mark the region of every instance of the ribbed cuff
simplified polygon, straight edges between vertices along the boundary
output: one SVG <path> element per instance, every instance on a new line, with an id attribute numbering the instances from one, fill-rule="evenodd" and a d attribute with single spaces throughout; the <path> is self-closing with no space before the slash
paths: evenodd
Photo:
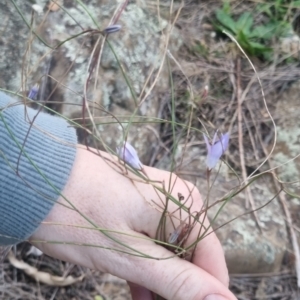
<path id="1" fill-rule="evenodd" d="M 77 138 L 75 130 L 69 126 L 67 122 L 61 118 L 40 112 L 37 116 L 37 111 L 29 108 L 25 111 L 25 107 L 0 91 L 0 211 L 0 245 L 8 245 L 17 243 L 26 239 L 32 234 L 49 212 L 63 189 L 68 179 L 75 159 Z M 29 121 L 34 121 L 31 128 Z"/>

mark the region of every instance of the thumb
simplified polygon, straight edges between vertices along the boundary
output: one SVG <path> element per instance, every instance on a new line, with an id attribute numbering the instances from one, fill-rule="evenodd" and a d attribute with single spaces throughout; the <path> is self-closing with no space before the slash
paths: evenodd
<path id="1" fill-rule="evenodd" d="M 168 259 L 155 260 L 144 258 L 132 258 L 130 264 L 131 265 L 130 272 L 118 275 L 129 281 L 144 287 L 150 290 L 166 299 L 173 300 L 180 300 L 184 299 L 197 300 L 236 300 L 236 297 L 223 284 L 210 274 L 192 263 L 176 257 Z M 144 245 L 140 245 L 141 250 L 152 256 L 157 257 L 168 258 L 174 254 L 156 244 L 150 244 L 146 251 Z"/>

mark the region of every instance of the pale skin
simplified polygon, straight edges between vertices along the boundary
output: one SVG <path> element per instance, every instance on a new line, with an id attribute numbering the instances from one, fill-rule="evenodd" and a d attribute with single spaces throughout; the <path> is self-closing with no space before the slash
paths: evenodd
<path id="1" fill-rule="evenodd" d="M 126 280 L 129 284 L 133 300 L 144 300 L 153 299 L 151 291 L 169 300 L 220 300 L 225 299 L 232 300 L 237 298 L 228 290 L 229 277 L 222 248 L 219 241 L 214 233 L 210 234 L 198 244 L 192 263 L 176 257 L 169 259 L 156 259 L 142 258 L 101 248 L 93 247 L 43 243 L 36 243 L 37 240 L 63 241 L 81 244 L 83 243 L 121 249 L 118 244 L 96 230 L 85 229 L 72 226 L 54 225 L 54 223 L 92 227 L 78 212 L 68 209 L 58 203 L 67 203 L 61 196 L 44 221 L 31 238 L 32 242 L 48 255 L 86 267 L 110 273 Z M 159 208 L 162 204 L 161 199 L 165 200 L 162 194 L 157 194 L 151 185 L 131 180 L 119 173 L 104 159 L 78 146 L 76 157 L 69 179 L 62 193 L 79 210 L 100 227 L 113 230 L 124 232 L 133 236 L 113 235 L 133 248 L 156 258 L 168 258 L 174 254 L 144 237 L 155 238 L 156 231 L 161 215 Z M 199 211 L 202 206 L 201 196 L 196 188 L 190 183 L 184 181 L 173 175 L 172 180 L 175 184 L 171 194 L 176 198 L 179 192 L 187 199 L 193 199 L 192 211 Z M 145 171 L 150 179 L 169 184 L 170 173 L 145 166 Z M 195 241 L 200 225 L 196 225 L 192 231 L 187 242 Z M 117 159 L 101 151 L 102 156 L 117 162 Z M 169 233 L 175 231 L 171 222 L 167 223 Z M 169 211 L 175 211 L 176 205 L 170 201 Z M 175 221 L 175 226 L 179 224 L 179 220 Z M 138 235 L 144 239 L 136 238 Z"/>

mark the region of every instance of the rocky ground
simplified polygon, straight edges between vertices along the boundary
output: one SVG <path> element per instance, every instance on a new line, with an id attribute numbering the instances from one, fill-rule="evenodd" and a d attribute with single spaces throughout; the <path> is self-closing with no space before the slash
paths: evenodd
<path id="1" fill-rule="evenodd" d="M 216 10 L 222 7 L 222 1 L 194 1 L 174 2 L 170 13 L 171 1 L 160 1 L 159 16 L 156 1 L 130 1 L 117 20 L 123 29 L 107 38 L 115 51 L 116 57 L 108 45 L 95 35 L 81 35 L 52 50 L 46 45 L 55 45 L 87 29 L 105 28 L 112 18 L 116 18 L 123 1 L 90 0 L 85 2 L 87 11 L 93 12 L 95 22 L 82 6 L 72 1 L 58 1 L 55 6 L 51 1 L 39 0 L 38 4 L 44 9 L 42 14 L 33 13 L 29 1 L 5 1 L 1 10 L 0 84 L 1 88 L 26 94 L 36 82 L 40 87 L 38 100 L 47 99 L 49 107 L 61 114 L 82 124 L 82 95 L 84 85 L 89 75 L 89 61 L 100 61 L 99 67 L 90 80 L 86 95 L 94 103 L 93 115 L 102 143 L 78 130 L 81 141 L 100 148 L 115 148 L 123 139 L 122 127 L 131 122 L 128 139 L 137 149 L 143 163 L 165 169 L 171 167 L 174 144 L 178 147 L 173 158 L 174 172 L 195 183 L 205 197 L 207 190 L 205 163 L 206 152 L 202 131 L 208 131 L 211 136 L 217 128 L 222 132 L 230 132 L 230 147 L 218 172 L 213 173 L 215 180 L 209 196 L 213 203 L 222 200 L 208 211 L 212 220 L 225 199 L 227 203 L 214 223 L 214 227 L 223 245 L 231 277 L 231 288 L 240 299 L 299 299 L 295 269 L 295 241 L 291 243 L 293 234 L 299 239 L 299 219 L 300 207 L 299 192 L 300 166 L 299 161 L 300 147 L 299 114 L 300 108 L 299 95 L 300 91 L 299 46 L 297 33 L 291 25 L 289 35 L 283 38 L 273 37 L 268 43 L 273 50 L 272 59 L 253 55 L 251 59 L 261 80 L 266 103 L 262 95 L 261 88 L 252 66 L 229 38 L 219 33 L 214 25 Z M 79 277 L 84 274 L 84 279 L 70 286 L 61 288 L 39 284 L 22 271 L 16 269 L 6 260 L 1 268 L 0 279 L 0 299 L 130 299 L 126 283 L 112 276 L 84 269 L 51 259 L 45 255 L 38 257 L 26 254 L 30 246 L 24 242 L 14 250 L 16 257 L 24 260 L 38 269 L 55 275 Z M 256 1 L 232 2 L 231 13 L 234 18 L 244 11 L 252 11 L 255 25 L 268 20 L 265 14 L 258 10 Z M 285 22 L 290 25 L 299 11 L 291 4 L 285 15 Z M 250 187 L 232 196 L 232 192 L 241 187 L 243 182 L 251 180 Z M 33 24 L 34 32 L 29 31 L 24 19 Z M 93 50 L 101 54 L 93 57 Z M 177 126 L 172 127 L 172 117 Z M 34 37 L 36 33 L 42 41 Z M 17 9 L 22 12 L 23 20 Z M 281 1 L 283 9 L 286 3 Z M 139 106 L 135 112 L 137 101 Z M 120 123 L 114 122 L 116 117 Z"/>

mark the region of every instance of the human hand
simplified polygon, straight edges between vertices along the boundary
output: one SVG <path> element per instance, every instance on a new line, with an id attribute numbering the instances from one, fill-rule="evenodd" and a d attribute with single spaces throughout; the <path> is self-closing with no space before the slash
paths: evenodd
<path id="1" fill-rule="evenodd" d="M 228 289 L 229 278 L 222 248 L 218 239 L 213 233 L 204 238 L 197 246 L 192 263 L 177 257 L 165 259 L 175 254 L 145 237 L 155 238 L 157 227 L 162 214 L 159 208 L 165 198 L 162 194 L 156 193 L 154 188 L 150 185 L 136 180 L 131 180 L 116 171 L 107 160 L 118 161 L 109 154 L 101 152 L 102 158 L 84 149 L 79 147 L 70 177 L 62 193 L 76 208 L 72 210 L 58 203 L 68 204 L 61 196 L 47 217 L 31 238 L 32 242 L 45 253 L 56 258 L 94 269 L 113 274 L 128 281 L 131 291 L 133 300 L 143 300 L 152 299 L 151 291 L 167 299 L 219 300 L 226 299 L 236 299 Z M 172 193 L 176 198 L 179 192 L 192 204 L 192 211 L 200 211 L 202 204 L 200 195 L 193 185 L 182 180 L 172 174 L 172 182 L 175 183 Z M 106 232 L 130 247 L 157 259 L 145 258 L 94 246 L 118 249 L 125 251 L 129 251 L 99 231 L 81 227 L 91 227 L 91 223 L 84 219 L 82 215 L 86 216 L 100 228 L 123 232 L 129 235 Z M 145 171 L 150 179 L 169 184 L 170 173 L 153 168 L 145 167 Z M 193 229 L 186 244 L 193 242 L 197 237 L 200 226 L 197 224 Z M 70 242 L 72 245 L 37 242 L 42 240 L 53 241 Z M 173 212 L 178 207 L 170 200 L 168 211 Z M 169 233 L 174 231 L 172 223 L 168 221 L 166 225 Z M 137 179 L 133 174 L 129 177 Z"/>

